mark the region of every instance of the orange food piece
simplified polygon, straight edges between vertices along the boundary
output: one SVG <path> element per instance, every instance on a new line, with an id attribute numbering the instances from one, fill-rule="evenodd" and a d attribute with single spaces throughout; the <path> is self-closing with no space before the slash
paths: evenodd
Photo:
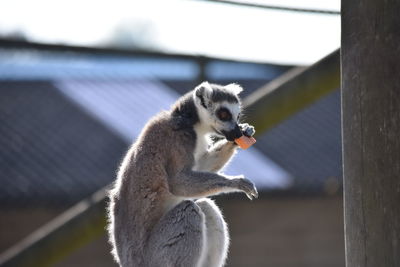
<path id="1" fill-rule="evenodd" d="M 246 149 L 253 145 L 255 142 L 256 144 L 256 139 L 252 137 L 248 137 L 244 135 L 239 138 L 235 139 L 236 144 L 238 144 L 242 149 Z"/>

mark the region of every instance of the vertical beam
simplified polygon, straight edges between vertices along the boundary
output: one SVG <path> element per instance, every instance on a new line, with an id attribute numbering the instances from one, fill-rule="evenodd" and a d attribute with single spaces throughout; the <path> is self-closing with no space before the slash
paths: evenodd
<path id="1" fill-rule="evenodd" d="M 391 267 L 400 266 L 400 13 L 400 2 L 395 0 L 342 0 L 342 44 L 341 48 L 342 70 L 342 116 L 345 228 L 346 256 L 346 267 L 373 267 L 380 266 Z"/>
<path id="2" fill-rule="evenodd" d="M 207 77 L 206 70 L 209 60 L 209 59 L 203 56 L 199 56 L 201 57 L 198 57 L 197 62 L 199 67 L 199 71 L 197 79 L 197 84 L 199 84 L 203 82 L 203 81 L 207 81 Z"/>

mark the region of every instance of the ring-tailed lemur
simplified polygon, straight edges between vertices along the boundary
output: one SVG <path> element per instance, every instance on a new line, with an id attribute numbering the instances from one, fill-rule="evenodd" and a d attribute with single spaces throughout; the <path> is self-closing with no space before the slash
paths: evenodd
<path id="1" fill-rule="evenodd" d="M 243 88 L 235 84 L 221 86 L 204 82 L 193 90 L 179 99 L 169 111 L 162 112 L 148 122 L 137 140 L 128 151 L 120 168 L 117 179 L 109 195 L 109 235 L 115 258 L 122 267 L 135 266 L 141 267 L 154 266 L 212 267 L 224 265 L 229 244 L 229 238 L 226 224 L 219 209 L 214 202 L 206 197 L 226 192 L 241 191 L 245 192 L 249 198 L 258 197 L 258 193 L 253 183 L 242 176 L 226 176 L 217 172 L 228 162 L 235 152 L 237 146 L 233 141 L 245 132 L 252 135 L 255 129 L 247 124 L 237 124 L 241 108 L 238 95 Z M 210 133 L 226 137 L 211 145 L 207 138 Z"/>

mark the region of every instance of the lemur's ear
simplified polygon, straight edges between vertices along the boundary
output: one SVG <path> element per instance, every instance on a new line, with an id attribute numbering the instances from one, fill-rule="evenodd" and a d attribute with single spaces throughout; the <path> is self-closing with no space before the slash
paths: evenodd
<path id="1" fill-rule="evenodd" d="M 211 97 L 213 90 L 211 86 L 208 82 L 205 81 L 195 88 L 195 93 L 194 91 L 195 99 L 205 108 L 207 108 L 207 106 Z"/>
<path id="2" fill-rule="evenodd" d="M 240 85 L 233 83 L 231 84 L 229 84 L 225 86 L 226 89 L 231 92 L 235 94 L 236 95 L 240 94 L 243 90 L 243 89 Z"/>

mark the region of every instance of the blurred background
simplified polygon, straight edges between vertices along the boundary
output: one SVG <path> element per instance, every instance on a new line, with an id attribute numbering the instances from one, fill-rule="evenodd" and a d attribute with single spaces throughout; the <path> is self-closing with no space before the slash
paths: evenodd
<path id="1" fill-rule="evenodd" d="M 7 266 L 116 266 L 111 257 L 104 230 L 104 190 L 115 178 L 119 162 L 148 119 L 159 111 L 167 109 L 181 95 L 192 89 L 202 81 L 224 84 L 235 82 L 245 87 L 242 97 L 246 103 L 272 89 L 278 91 L 289 84 L 326 91 L 317 97 L 298 94 L 284 102 L 291 107 L 308 96 L 316 100 L 283 117 L 269 129 L 260 128 L 255 146 L 239 153 L 225 172 L 229 174 L 242 173 L 255 182 L 261 194 L 259 199 L 250 201 L 240 194 L 215 197 L 228 223 L 232 240 L 227 266 L 260 266 L 291 267 L 344 266 L 344 242 L 343 237 L 340 103 L 339 83 L 327 84 L 315 82 L 323 76 L 336 75 L 322 64 L 311 66 L 328 55 L 337 57 L 340 43 L 340 0 L 264 0 L 222 1 L 202 0 L 127 1 L 123 0 L 105 1 L 46 1 L 0 0 L 0 182 L 0 262 Z M 251 116 L 252 105 L 245 120 L 262 125 L 271 114 L 264 114 L 256 118 Z M 45 250 L 47 260 L 38 263 Z"/>

